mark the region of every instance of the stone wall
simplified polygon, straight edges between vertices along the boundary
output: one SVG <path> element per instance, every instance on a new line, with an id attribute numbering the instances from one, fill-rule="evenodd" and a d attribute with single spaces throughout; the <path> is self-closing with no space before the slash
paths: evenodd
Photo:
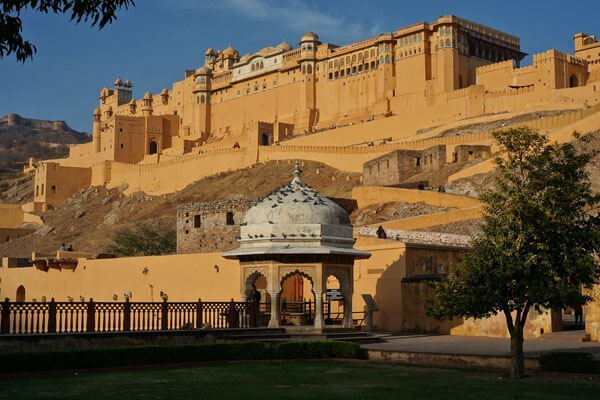
<path id="1" fill-rule="evenodd" d="M 397 150 L 384 155 L 367 162 L 363 166 L 363 184 L 366 186 L 386 186 L 397 185 L 414 175 L 424 171 L 437 170 L 443 167 L 446 162 L 446 145 L 438 145 L 424 150 Z"/>
<path id="2" fill-rule="evenodd" d="M 240 225 L 247 210 L 255 203 L 256 199 L 228 199 L 208 202 L 194 203 L 180 205 L 177 210 L 177 253 L 192 253 L 214 251 L 223 251 L 238 247 L 236 239 L 240 233 Z"/>
<path id="3" fill-rule="evenodd" d="M 453 162 L 461 162 L 470 161 L 474 159 L 487 158 L 491 155 L 491 146 L 481 145 L 459 145 L 456 146 L 453 154 L 454 156 Z"/>

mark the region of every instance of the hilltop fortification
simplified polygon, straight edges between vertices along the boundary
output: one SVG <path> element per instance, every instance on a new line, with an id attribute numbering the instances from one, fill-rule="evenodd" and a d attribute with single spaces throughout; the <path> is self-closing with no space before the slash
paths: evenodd
<path id="1" fill-rule="evenodd" d="M 147 92 L 136 100 L 131 81 L 118 78 L 113 85 L 101 88 L 98 107 L 93 112 L 93 142 L 71 147 L 69 158 L 46 161 L 36 168 L 35 201 L 38 207 L 55 207 L 80 188 L 96 185 L 115 187 L 128 183 L 128 193 L 141 190 L 153 194 L 171 193 L 205 176 L 266 161 L 299 158 L 321 161 L 342 170 L 362 173 L 362 164 L 395 150 L 421 150 L 438 145 L 446 145 L 447 160 L 452 159 L 456 145 L 491 145 L 487 132 L 439 138 L 435 134 L 437 128 L 451 126 L 459 131 L 462 122 L 497 116 L 526 118 L 532 112 L 558 112 L 544 121 L 527 121 L 544 129 L 558 128 L 590 114 L 588 109 L 600 101 L 595 58 L 587 51 L 598 43 L 582 33 L 575 36 L 575 56 L 551 50 L 533 56 L 532 66 L 520 66 L 524 55 L 518 37 L 453 15 L 445 15 L 430 23 L 423 22 L 342 46 L 324 42 L 313 31 L 302 35 L 296 48 L 285 42 L 242 56 L 232 45 L 222 50 L 206 49 L 204 63 L 193 69 L 184 70 L 184 78 L 158 93 Z"/>

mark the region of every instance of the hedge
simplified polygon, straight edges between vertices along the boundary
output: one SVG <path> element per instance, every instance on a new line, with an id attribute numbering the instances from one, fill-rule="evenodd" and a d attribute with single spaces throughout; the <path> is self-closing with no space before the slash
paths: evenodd
<path id="1" fill-rule="evenodd" d="M 336 341 L 291 341 L 278 344 L 273 348 L 273 358 L 278 359 L 301 359 L 324 358 L 338 358 L 361 359 L 366 358 L 367 354 L 357 343 Z"/>
<path id="2" fill-rule="evenodd" d="M 303 358 L 364 358 L 362 351 L 357 343 L 326 341 L 312 341 L 310 342 L 290 342 L 278 344 L 271 348 L 260 342 L 241 342 L 170 346 L 145 346 L 41 352 L 26 352 L 0 353 L 0 373 L 59 370 L 72 370 L 90 368 L 102 368 L 194 362 L 213 361 L 246 360 L 290 359 Z"/>
<path id="3" fill-rule="evenodd" d="M 599 363 L 596 361 L 591 353 L 577 352 L 549 352 L 541 355 L 538 360 L 540 366 L 543 371 L 582 373 L 599 373 Z"/>

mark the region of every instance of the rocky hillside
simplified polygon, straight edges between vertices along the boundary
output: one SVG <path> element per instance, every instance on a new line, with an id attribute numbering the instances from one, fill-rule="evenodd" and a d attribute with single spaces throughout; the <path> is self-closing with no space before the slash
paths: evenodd
<path id="1" fill-rule="evenodd" d="M 272 161 L 266 164 L 259 164 L 246 169 L 224 173 L 202 179 L 175 193 L 162 196 L 152 196 L 139 192 L 127 197 L 117 189 L 108 190 L 103 187 L 88 188 L 77 193 L 54 210 L 47 211 L 41 215 L 44 225 L 33 235 L 0 244 L 0 256 L 29 257 L 32 251 L 48 254 L 56 251 L 62 243 L 71 244 L 76 251 L 103 252 L 111 242 L 111 238 L 116 231 L 134 226 L 138 223 L 145 223 L 168 229 L 175 229 L 177 205 L 190 202 L 204 202 L 235 198 L 251 198 L 262 197 L 275 188 L 288 183 L 292 177 L 293 163 Z M 350 198 L 353 187 L 360 184 L 360 174 L 343 172 L 320 163 L 305 161 L 303 168 L 302 180 L 326 196 L 334 198 Z"/>
<path id="2" fill-rule="evenodd" d="M 68 145 L 88 142 L 92 139 L 87 133 L 75 131 L 62 121 L 47 121 L 24 118 L 14 114 L 10 114 L 0 119 L 0 180 L 9 177 L 15 172 L 21 170 L 23 166 L 29 157 L 40 159 L 60 158 L 68 155 Z"/>

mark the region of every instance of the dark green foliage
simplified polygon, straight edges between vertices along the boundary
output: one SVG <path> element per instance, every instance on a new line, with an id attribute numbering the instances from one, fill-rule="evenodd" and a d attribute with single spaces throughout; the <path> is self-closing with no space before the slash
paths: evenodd
<path id="1" fill-rule="evenodd" d="M 302 359 L 325 358 L 337 358 L 360 359 L 366 358 L 366 354 L 357 343 L 337 341 L 293 341 L 277 344 L 273 350 L 273 358 L 280 359 Z"/>
<path id="2" fill-rule="evenodd" d="M 175 230 L 158 227 L 154 227 L 147 224 L 138 224 L 135 229 L 122 229 L 115 234 L 112 239 L 114 244 L 108 247 L 107 252 L 123 257 L 132 256 L 149 256 L 170 254 L 176 252 L 176 234 Z"/>
<path id="3" fill-rule="evenodd" d="M 282 359 L 331 358 L 366 358 L 365 354 L 358 344 L 347 342 L 321 341 L 311 341 L 309 342 L 290 342 L 279 344 L 272 349 L 259 342 L 241 342 L 170 346 L 146 346 L 42 352 L 28 352 L 0 353 L 0 373 L 6 373 L 55 370 L 65 370 L 127 366 L 214 361 L 249 360 L 268 360 L 272 358 Z"/>
<path id="4" fill-rule="evenodd" d="M 598 373 L 600 370 L 599 364 L 590 353 L 574 352 L 549 352 L 541 355 L 538 360 L 541 368 L 544 371 L 562 372 L 581 373 L 587 373 L 591 374 Z"/>
<path id="5" fill-rule="evenodd" d="M 494 187 L 483 192 L 480 197 L 484 204 L 485 213 L 481 236 L 473 240 L 472 250 L 448 278 L 433 284 L 433 293 L 426 303 L 427 314 L 439 319 L 458 317 L 483 318 L 500 313 L 504 314 L 511 337 L 511 348 L 513 352 L 513 376 L 522 376 L 524 367 L 522 350 L 523 330 L 530 309 L 540 313 L 544 309 L 560 309 L 568 305 L 583 304 L 591 299 L 582 293 L 581 286 L 590 286 L 599 278 L 600 270 L 594 259 L 600 244 L 600 220 L 595 213 L 588 213 L 598 205 L 600 198 L 592 192 L 586 166 L 595 152 L 578 152 L 573 144 L 548 145 L 547 139 L 529 128 L 519 128 L 493 133 L 503 155 L 495 160 L 500 176 Z M 591 137 L 582 137 L 583 148 Z"/>
<path id="6" fill-rule="evenodd" d="M 238 360 L 261 360 L 270 358 L 270 351 L 262 343 L 252 342 L 238 342 L 236 343 L 221 343 L 194 345 L 168 346 L 147 346 L 99 349 L 42 352 L 8 353 L 0 354 L 0 373 L 17 372 L 79 369 L 176 363 L 211 361 Z"/>
<path id="7" fill-rule="evenodd" d="M 106 25 L 112 23 L 116 18 L 116 13 L 122 9 L 126 9 L 135 5 L 133 0 L 3 0 L 0 4 L 0 59 L 14 53 L 18 61 L 24 62 L 28 59 L 32 59 L 37 50 L 33 44 L 22 37 L 22 22 L 20 18 L 20 13 L 27 10 L 31 10 L 41 13 L 68 14 L 71 20 L 77 23 L 90 21 L 91 25 L 101 29 Z"/>

